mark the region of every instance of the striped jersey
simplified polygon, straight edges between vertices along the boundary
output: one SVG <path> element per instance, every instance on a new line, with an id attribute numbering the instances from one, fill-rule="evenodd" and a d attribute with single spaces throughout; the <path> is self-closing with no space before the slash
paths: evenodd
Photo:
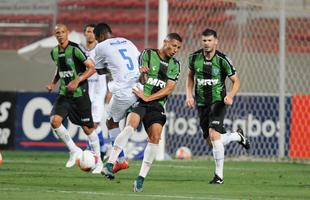
<path id="1" fill-rule="evenodd" d="M 189 56 L 189 69 L 193 72 L 194 76 L 195 86 L 195 96 L 196 102 L 198 106 L 202 106 L 209 105 L 217 101 L 222 101 L 226 95 L 225 78 L 231 76 L 237 73 L 231 62 L 229 58 L 224 54 L 217 50 L 211 60 L 207 60 L 204 55 L 203 50 L 204 49 L 200 49 Z"/>
<path id="2" fill-rule="evenodd" d="M 145 84 L 144 85 L 144 94 L 145 96 L 149 96 L 155 93 L 161 89 L 165 87 L 168 80 L 177 81 L 180 73 L 180 63 L 174 58 L 173 57 L 166 60 L 162 60 L 159 55 L 157 49 L 145 49 L 140 56 L 139 62 L 140 66 L 146 66 L 150 69 L 149 70 L 147 74 L 148 78 Z M 163 107 L 167 100 L 167 96 L 157 100 Z"/>
<path id="3" fill-rule="evenodd" d="M 88 85 L 87 80 L 80 83 L 76 90 L 72 92 L 68 91 L 66 86 L 70 83 L 69 82 L 75 79 L 86 70 L 86 66 L 84 65 L 84 61 L 88 58 L 85 54 L 81 49 L 78 44 L 69 41 L 68 45 L 63 51 L 57 46 L 52 49 L 51 53 L 51 57 L 58 69 L 57 68 L 58 75 L 59 73 L 60 81 L 59 94 L 64 96 L 73 97 L 79 97 L 83 95 L 88 92 Z"/>

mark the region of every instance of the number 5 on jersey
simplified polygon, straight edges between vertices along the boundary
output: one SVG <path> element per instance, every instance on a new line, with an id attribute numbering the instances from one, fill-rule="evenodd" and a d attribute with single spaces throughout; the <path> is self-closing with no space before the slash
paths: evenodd
<path id="1" fill-rule="evenodd" d="M 127 64 L 127 68 L 131 71 L 134 69 L 134 65 L 132 61 L 131 57 L 130 57 L 126 55 L 127 51 L 127 49 L 119 49 L 120 55 L 121 53 L 122 58 L 128 62 Z"/>

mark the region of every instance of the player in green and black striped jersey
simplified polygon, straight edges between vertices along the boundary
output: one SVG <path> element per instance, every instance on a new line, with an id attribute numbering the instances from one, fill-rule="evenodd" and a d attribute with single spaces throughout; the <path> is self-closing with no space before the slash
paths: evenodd
<path id="1" fill-rule="evenodd" d="M 86 56 L 76 43 L 74 43 L 68 40 L 68 34 L 69 32 L 67 28 L 64 24 L 57 24 L 55 27 L 55 36 L 59 44 L 51 51 L 51 57 L 57 67 L 52 82 L 48 84 L 47 88 L 49 92 L 54 89 L 58 81 L 60 81 L 59 95 L 54 103 L 51 113 L 51 125 L 53 130 L 56 134 L 66 145 L 70 151 L 70 157 L 65 167 L 70 167 L 74 166 L 76 160 L 81 153 L 82 150 L 73 142 L 69 133 L 62 123 L 67 116 L 74 123 L 81 126 L 84 131 L 88 136 L 96 155 L 100 160 L 100 149 L 99 142 L 96 131 L 95 131 L 91 113 L 91 104 L 88 93 L 88 87 L 87 78 L 91 76 L 95 71 L 94 63 L 89 59 Z"/>
<path id="2" fill-rule="evenodd" d="M 148 49 L 144 50 L 140 57 L 140 71 L 143 75 L 144 89 L 133 88 L 133 92 L 140 98 L 137 103 L 133 105 L 132 109 L 127 118 L 127 122 L 126 126 L 123 130 L 117 137 L 109 159 L 102 172 L 110 179 L 114 178 L 112 168 L 118 155 L 126 145 L 130 137 L 139 125 L 141 120 L 148 135 L 148 143 L 145 149 L 143 160 L 139 175 L 134 182 L 134 192 L 141 192 L 143 189 L 143 182 L 157 153 L 162 130 L 166 120 L 164 105 L 168 96 L 174 89 L 180 73 L 180 64 L 173 56 L 178 52 L 182 44 L 182 38 L 176 33 L 169 33 L 165 39 L 163 47 L 159 49 Z"/>
<path id="3" fill-rule="evenodd" d="M 222 184 L 223 182 L 224 145 L 225 145 L 232 141 L 237 141 L 247 149 L 249 149 L 249 141 L 243 136 L 243 132 L 240 128 L 235 132 L 227 134 L 223 126 L 223 122 L 226 110 L 226 105 L 233 105 L 233 99 L 240 87 L 240 80 L 230 60 L 227 56 L 216 49 L 218 42 L 216 30 L 207 29 L 202 32 L 202 44 L 203 48 L 189 55 L 189 71 L 187 79 L 186 92 L 186 105 L 191 108 L 194 107 L 195 102 L 197 107 L 200 120 L 200 126 L 203 131 L 204 137 L 207 141 L 209 145 L 213 147 L 213 153 L 216 165 L 214 178 L 210 182 L 210 184 Z M 225 80 L 228 76 L 232 83 L 232 87 L 228 94 L 226 93 Z M 195 100 L 194 102 L 193 93 L 193 88 L 195 85 Z"/>

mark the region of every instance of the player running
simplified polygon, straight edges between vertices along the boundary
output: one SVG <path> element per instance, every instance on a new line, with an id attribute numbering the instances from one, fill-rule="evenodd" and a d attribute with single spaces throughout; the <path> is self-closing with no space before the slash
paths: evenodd
<path id="1" fill-rule="evenodd" d="M 169 33 L 165 39 L 162 48 L 158 49 L 148 49 L 144 50 L 140 58 L 140 63 L 142 75 L 142 82 L 145 82 L 143 91 L 138 88 L 133 88 L 133 92 L 140 98 L 137 103 L 133 105 L 132 110 L 127 118 L 127 124 L 126 126 L 116 139 L 107 164 L 103 167 L 102 174 L 110 179 L 114 179 L 114 174 L 112 169 L 119 154 L 126 146 L 128 140 L 138 126 L 142 121 L 148 136 L 148 143 L 144 151 L 144 156 L 139 175 L 134 182 L 133 188 L 134 192 L 142 192 L 144 180 L 149 171 L 158 151 L 162 130 L 166 120 L 164 105 L 166 102 L 168 97 L 175 88 L 180 72 L 180 64 L 174 57 L 181 47 L 182 43 L 182 38 L 176 33 Z"/>
<path id="2" fill-rule="evenodd" d="M 223 123 L 227 105 L 232 105 L 234 96 L 236 95 L 240 87 L 240 80 L 238 75 L 229 58 L 225 55 L 217 50 L 216 49 L 218 42 L 216 30 L 207 29 L 202 32 L 201 41 L 202 47 L 203 48 L 189 55 L 189 69 L 186 88 L 186 106 L 192 108 L 196 105 L 193 96 L 193 88 L 195 84 L 195 98 L 200 121 L 200 126 L 203 131 L 203 137 L 213 149 L 213 154 L 215 162 L 215 174 L 213 178 L 209 183 L 212 184 L 223 184 L 224 182 L 223 176 L 224 158 L 224 145 L 237 140 L 245 149 L 249 149 L 250 145 L 248 139 L 243 135 L 243 131 L 239 128 L 236 132 L 226 133 Z M 225 80 L 228 76 L 232 84 L 231 90 L 226 94 Z"/>
<path id="3" fill-rule="evenodd" d="M 108 83 L 108 87 L 112 94 L 112 98 L 109 103 L 107 112 L 108 116 L 106 124 L 108 129 L 109 136 L 112 142 L 112 144 L 119 133 L 120 133 L 119 122 L 125 117 L 127 110 L 137 99 L 136 95 L 132 92 L 132 88 L 138 84 L 140 74 L 138 60 L 140 53 L 135 45 L 128 39 L 120 37 L 112 37 L 112 31 L 109 25 L 105 23 L 99 23 L 94 30 L 95 36 L 98 43 L 95 49 L 95 55 L 94 60 L 98 74 L 102 74 L 110 72 L 113 80 Z M 122 169 L 128 168 L 128 162 L 125 158 L 124 152 L 122 151 L 113 169 L 114 173 Z"/>
<path id="4" fill-rule="evenodd" d="M 87 78 L 91 76 L 95 71 L 95 67 L 93 63 L 84 53 L 80 48 L 79 45 L 68 40 L 68 36 L 69 32 L 67 28 L 64 24 L 57 24 L 54 29 L 54 33 L 59 45 L 51 50 L 51 57 L 57 67 L 52 82 L 47 85 L 47 90 L 50 92 L 54 90 L 58 81 L 60 81 L 59 94 L 53 106 L 51 113 L 50 121 L 53 131 L 65 144 L 70 151 L 70 157 L 65 167 L 71 167 L 75 165 L 77 159 L 82 151 L 73 141 L 67 129 L 62 124 L 67 117 L 75 124 L 80 125 L 88 137 L 96 156 L 100 157 L 98 163 L 101 162 L 100 155 L 100 149 L 98 137 L 94 127 L 94 125 L 91 113 L 91 104 L 88 93 L 88 85 Z"/>

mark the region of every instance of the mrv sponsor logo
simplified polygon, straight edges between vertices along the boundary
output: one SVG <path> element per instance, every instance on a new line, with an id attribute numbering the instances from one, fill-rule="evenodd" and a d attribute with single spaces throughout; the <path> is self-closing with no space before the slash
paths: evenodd
<path id="1" fill-rule="evenodd" d="M 200 86 L 204 86 L 209 85 L 209 86 L 217 84 L 219 80 L 217 79 L 197 79 L 197 84 Z"/>
<path id="2" fill-rule="evenodd" d="M 166 84 L 164 81 L 154 78 L 150 78 L 152 77 L 148 78 L 147 83 L 148 84 L 162 88 L 164 88 Z"/>

